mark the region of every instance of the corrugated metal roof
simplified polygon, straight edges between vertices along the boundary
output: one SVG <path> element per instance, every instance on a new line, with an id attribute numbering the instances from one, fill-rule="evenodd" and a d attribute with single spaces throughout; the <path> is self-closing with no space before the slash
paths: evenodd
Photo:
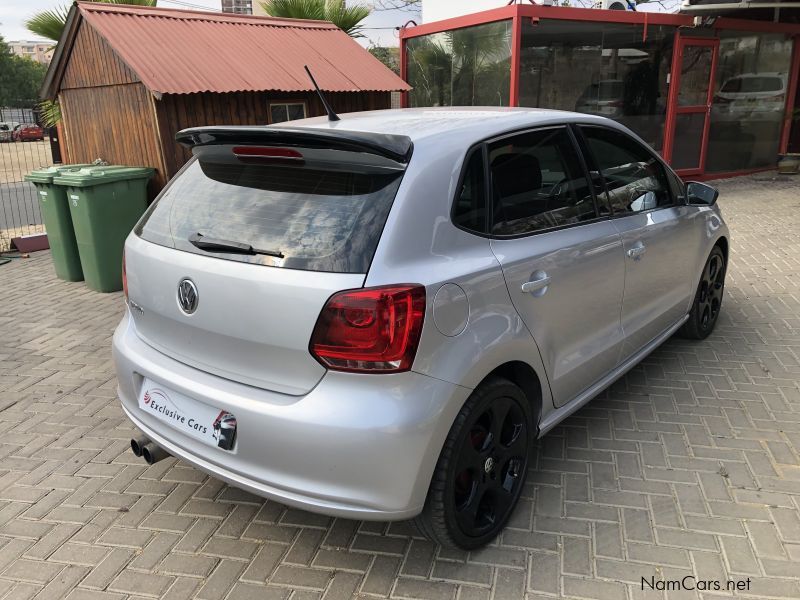
<path id="1" fill-rule="evenodd" d="M 80 2 L 77 6 L 81 16 L 104 37 L 128 66 L 135 71 L 149 90 L 162 94 L 181 94 L 207 92 L 268 91 L 306 92 L 314 90 L 302 66 L 308 65 L 322 89 L 329 92 L 401 91 L 410 89 L 408 85 L 337 27 L 328 22 L 116 5 Z"/>

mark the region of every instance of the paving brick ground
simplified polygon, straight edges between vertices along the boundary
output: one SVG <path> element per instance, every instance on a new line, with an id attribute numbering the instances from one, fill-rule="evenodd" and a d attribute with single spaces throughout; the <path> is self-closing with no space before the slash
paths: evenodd
<path id="1" fill-rule="evenodd" d="M 0 598 L 135 599 L 312 599 L 385 598 L 460 599 L 569 597 L 625 600 L 694 597 L 700 594 L 642 590 L 640 578 L 750 581 L 749 591 L 722 592 L 722 596 L 800 598 L 800 181 L 760 176 L 723 182 L 721 203 L 733 231 L 732 259 L 723 314 L 715 334 L 702 344 L 671 339 L 629 375 L 542 440 L 523 500 L 498 543 L 474 553 L 444 552 L 418 536 L 407 523 L 381 524 L 335 520 L 283 507 L 230 488 L 171 458 L 147 468 L 127 449 L 132 430 L 114 399 L 115 382 L 109 352 L 110 337 L 123 309 L 120 294 L 100 295 L 54 278 L 48 253 L 0 267 Z"/>

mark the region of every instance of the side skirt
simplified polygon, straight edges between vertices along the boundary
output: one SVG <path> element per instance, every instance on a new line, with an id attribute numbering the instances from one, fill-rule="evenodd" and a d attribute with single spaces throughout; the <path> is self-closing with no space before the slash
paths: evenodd
<path id="1" fill-rule="evenodd" d="M 676 332 L 689 318 L 687 314 L 644 347 L 638 352 L 606 376 L 594 384 L 572 400 L 561 407 L 547 414 L 545 418 L 539 423 L 539 437 L 544 435 L 567 417 L 581 408 L 596 396 L 635 366 Z"/>

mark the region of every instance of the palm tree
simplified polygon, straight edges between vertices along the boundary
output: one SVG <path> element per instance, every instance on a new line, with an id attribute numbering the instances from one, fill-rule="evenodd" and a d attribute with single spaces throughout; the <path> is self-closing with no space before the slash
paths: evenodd
<path id="1" fill-rule="evenodd" d="M 353 38 L 362 37 L 361 29 L 361 22 L 371 13 L 371 8 L 362 4 L 347 7 L 344 0 L 266 0 L 260 4 L 268 15 L 276 17 L 321 20 L 330 21 Z"/>
<path id="2" fill-rule="evenodd" d="M 54 9 L 41 12 L 34 15 L 25 21 L 25 25 L 28 30 L 37 35 L 58 43 L 65 26 L 69 10 L 71 6 L 67 5 L 62 5 Z M 156 6 L 157 0 L 89 0 L 87 1 L 110 4 L 121 4 L 143 6 Z"/>
<path id="3" fill-rule="evenodd" d="M 25 21 L 26 28 L 35 35 L 58 43 L 65 28 L 70 6 L 62 5 L 50 10 L 37 13 Z M 45 126 L 52 127 L 58 124 L 61 119 L 61 113 L 59 103 L 47 100 L 43 100 L 39 105 L 42 120 Z M 87 1 L 111 4 L 123 4 L 143 6 L 155 6 L 158 0 L 89 0 Z"/>

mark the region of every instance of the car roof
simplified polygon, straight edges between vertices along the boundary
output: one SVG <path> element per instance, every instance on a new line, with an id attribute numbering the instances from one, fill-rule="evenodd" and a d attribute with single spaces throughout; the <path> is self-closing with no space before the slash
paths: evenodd
<path id="1" fill-rule="evenodd" d="M 543 125 L 572 122 L 611 124 L 615 122 L 605 118 L 574 112 L 532 108 L 492 107 L 433 107 L 384 110 L 342 114 L 339 121 L 330 121 L 325 117 L 320 117 L 291 121 L 290 126 L 354 131 L 407 136 L 415 143 L 431 141 L 462 144 L 470 144 L 505 132 Z M 282 122 L 278 127 L 288 125 Z"/>
<path id="2" fill-rule="evenodd" d="M 780 78 L 782 79 L 786 77 L 786 74 L 782 72 L 761 72 L 757 73 L 745 73 L 733 76 L 729 78 L 729 80 L 738 79 L 767 77 Z"/>

